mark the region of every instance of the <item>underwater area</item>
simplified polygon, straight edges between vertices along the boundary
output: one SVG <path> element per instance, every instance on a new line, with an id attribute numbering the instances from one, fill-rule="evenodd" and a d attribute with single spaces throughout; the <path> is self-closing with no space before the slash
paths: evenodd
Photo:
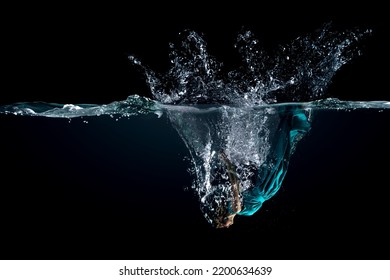
<path id="1" fill-rule="evenodd" d="M 149 92 L 148 97 L 132 93 L 126 98 L 103 103 L 53 103 L 43 100 L 9 102 L 0 104 L 2 177 L 6 178 L 1 185 L 3 237 L 7 244 L 0 256 L 9 259 L 73 259 L 165 259 L 189 259 L 201 257 L 207 259 L 380 259 L 388 248 L 388 201 L 386 195 L 390 154 L 389 148 L 390 99 L 341 99 L 348 87 L 329 88 L 340 69 L 348 66 L 365 55 L 360 44 L 376 32 L 370 29 L 336 30 L 327 22 L 312 33 L 303 35 L 270 51 L 264 48 L 252 30 L 243 30 L 237 34 L 234 46 L 242 64 L 228 70 L 210 53 L 204 35 L 192 30 L 184 30 L 169 47 L 169 69 L 163 72 L 155 70 L 134 53 L 127 56 L 130 66 L 138 70 Z M 234 223 L 225 228 L 218 228 L 221 208 L 225 215 L 234 215 Z"/>
<path id="2" fill-rule="evenodd" d="M 160 119 L 154 113 L 116 120 L 108 116 L 90 117 L 73 120 L 37 117 L 2 116 L 2 147 L 7 147 L 2 153 L 3 166 L 2 173 L 10 177 L 2 186 L 3 237 L 11 242 L 8 250 L 2 250 L 2 256 L 13 258 L 35 258 L 36 254 L 45 258 L 70 258 L 103 259 L 110 258 L 139 259 L 164 258 L 168 253 L 175 258 L 198 258 L 199 253 L 210 259 L 245 258 L 244 249 L 258 250 L 254 257 L 262 259 L 309 258 L 321 259 L 325 256 L 344 259 L 379 258 L 381 249 L 386 247 L 389 232 L 387 227 L 388 207 L 386 191 L 389 151 L 386 147 L 390 141 L 386 129 L 390 122 L 390 111 L 358 109 L 352 111 L 322 110 L 314 112 L 312 130 L 297 146 L 282 187 L 277 194 L 252 216 L 237 217 L 234 225 L 227 230 L 212 228 L 200 211 L 198 200 L 190 188 L 193 178 L 189 173 L 188 150 L 164 114 Z"/>

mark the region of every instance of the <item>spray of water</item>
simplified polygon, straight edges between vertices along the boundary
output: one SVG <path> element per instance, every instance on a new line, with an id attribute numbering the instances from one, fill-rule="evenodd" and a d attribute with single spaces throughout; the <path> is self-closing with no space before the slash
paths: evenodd
<path id="1" fill-rule="evenodd" d="M 355 56 L 360 54 L 358 43 L 363 38 L 370 34 L 372 30 L 364 30 L 332 31 L 332 24 L 328 23 L 312 34 L 297 38 L 287 45 L 281 45 L 271 52 L 267 52 L 252 32 L 248 30 L 239 33 L 235 45 L 243 63 L 239 68 L 227 72 L 223 70 L 223 65 L 208 53 L 206 43 L 202 36 L 194 31 L 186 30 L 181 35 L 182 40 L 175 44 L 170 44 L 170 58 L 171 66 L 165 74 L 157 73 L 143 64 L 134 56 L 128 56 L 134 65 L 140 66 L 146 77 L 147 83 L 154 98 L 164 104 L 202 104 L 206 103 L 229 104 L 241 106 L 248 106 L 286 102 L 298 102 L 318 100 L 324 98 L 328 86 L 335 73 Z"/>

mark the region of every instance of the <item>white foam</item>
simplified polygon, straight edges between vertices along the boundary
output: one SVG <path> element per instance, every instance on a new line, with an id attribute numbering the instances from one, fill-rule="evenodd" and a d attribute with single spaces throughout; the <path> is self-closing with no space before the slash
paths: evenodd
<path id="1" fill-rule="evenodd" d="M 70 104 L 65 104 L 62 109 L 67 109 L 65 110 L 73 111 L 83 109 L 82 107 L 76 105 Z"/>

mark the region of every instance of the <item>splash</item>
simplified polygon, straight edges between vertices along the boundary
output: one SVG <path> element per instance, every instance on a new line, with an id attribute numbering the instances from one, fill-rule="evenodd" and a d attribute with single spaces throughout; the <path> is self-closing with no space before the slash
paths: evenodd
<path id="1" fill-rule="evenodd" d="M 228 72 L 223 70 L 223 65 L 207 52 L 207 45 L 202 36 L 194 31 L 187 30 L 180 34 L 182 39 L 176 44 L 170 43 L 170 69 L 164 74 L 157 73 L 148 67 L 142 64 L 140 60 L 134 56 L 129 56 L 130 61 L 135 65 L 140 67 L 144 73 L 152 95 L 158 101 L 165 104 L 202 104 L 206 103 L 231 104 L 242 106 L 248 106 L 286 102 L 294 102 L 311 101 L 324 98 L 326 94 L 326 90 L 331 80 L 337 71 L 356 56 L 362 54 L 358 48 L 358 42 L 373 32 L 369 30 L 333 31 L 330 23 L 326 23 L 323 27 L 312 34 L 297 38 L 287 45 L 281 45 L 271 52 L 267 52 L 262 46 L 251 30 L 238 34 L 235 46 L 243 62 L 239 68 Z"/>
<path id="2" fill-rule="evenodd" d="M 193 31 L 184 31 L 178 43 L 170 45 L 171 68 L 164 74 L 154 72 L 133 55 L 129 57 L 133 64 L 143 71 L 153 99 L 131 94 L 126 100 L 103 104 L 61 104 L 40 102 L 18 103 L 0 106 L 0 114 L 24 116 L 60 118 L 96 117 L 105 115 L 130 118 L 142 114 L 155 114 L 159 117 L 165 114 L 185 144 L 191 157 L 190 173 L 194 177 L 192 188 L 197 195 L 203 215 L 209 223 L 217 227 L 225 227 L 231 224 L 235 215 L 252 215 L 261 208 L 262 204 L 273 197 L 281 187 L 291 158 L 299 141 L 310 132 L 314 114 L 321 110 L 343 110 L 372 109 L 381 110 L 390 109 L 390 101 L 344 101 L 326 96 L 326 90 L 337 70 L 361 53 L 356 44 L 372 31 L 356 31 L 332 32 L 330 24 L 325 24 L 322 28 L 310 35 L 297 38 L 290 43 L 279 47 L 271 53 L 264 49 L 251 31 L 244 31 L 239 34 L 234 45 L 242 59 L 242 65 L 237 69 L 225 72 L 222 64 L 207 52 L 207 45 L 202 36 Z"/>

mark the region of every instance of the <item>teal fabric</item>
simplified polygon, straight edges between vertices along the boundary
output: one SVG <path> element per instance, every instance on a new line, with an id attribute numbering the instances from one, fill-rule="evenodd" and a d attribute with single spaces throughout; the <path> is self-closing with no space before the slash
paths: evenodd
<path id="1" fill-rule="evenodd" d="M 287 110 L 281 114 L 281 118 L 274 140 L 271 144 L 271 152 L 269 153 L 269 157 L 259 169 L 257 182 L 253 187 L 247 190 L 242 193 L 243 199 L 243 209 L 238 213 L 239 215 L 250 216 L 260 209 L 263 203 L 273 197 L 279 190 L 286 175 L 290 158 L 294 151 L 297 143 L 310 129 L 310 123 L 303 109 L 298 108 L 294 108 L 291 110 Z"/>

